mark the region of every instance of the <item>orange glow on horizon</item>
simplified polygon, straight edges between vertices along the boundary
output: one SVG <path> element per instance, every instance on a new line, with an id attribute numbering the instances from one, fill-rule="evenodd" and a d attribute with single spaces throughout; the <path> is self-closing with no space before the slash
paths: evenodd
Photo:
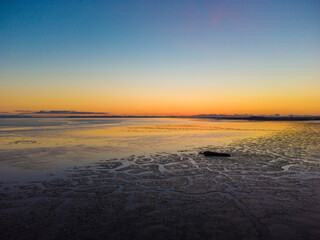
<path id="1" fill-rule="evenodd" d="M 132 115 L 155 116 L 186 116 L 202 114 L 251 114 L 258 115 L 263 114 L 270 115 L 275 114 L 288 115 L 292 114 L 299 115 L 320 115 L 320 97 L 315 95 L 303 96 L 274 96 L 270 97 L 266 96 L 218 96 L 201 96 L 196 95 L 185 97 L 177 95 L 176 97 L 167 95 L 162 96 L 146 97 L 138 96 L 134 97 L 130 96 L 126 97 L 118 95 L 101 96 L 101 95 L 86 96 L 76 95 L 61 95 L 57 98 L 54 94 L 42 94 L 27 96 L 30 94 L 21 92 L 20 94 L 13 94 L 6 93 L 1 95 L 1 112 L 8 112 L 11 114 L 17 114 L 14 110 L 24 110 L 37 111 L 44 110 L 48 111 L 55 110 L 65 110 L 87 112 L 103 112 L 109 115 Z"/>
<path id="2" fill-rule="evenodd" d="M 230 115 L 237 114 L 270 115 L 276 114 L 285 115 L 320 115 L 320 97 L 319 93 L 320 85 L 316 82 L 317 74 L 310 81 L 310 85 L 281 85 L 273 86 L 270 82 L 269 86 L 262 87 L 258 85 L 231 85 L 227 88 L 219 84 L 203 85 L 195 82 L 183 85 L 157 82 L 153 84 L 150 82 L 133 84 L 128 86 L 120 84 L 110 84 L 106 81 L 102 81 L 97 85 L 84 80 L 74 85 L 68 82 L 63 82 L 62 80 L 43 83 L 39 81 L 36 85 L 28 83 L 20 84 L 8 82 L 2 85 L 0 92 L 0 112 L 10 114 L 17 114 L 16 110 L 33 111 L 40 111 L 65 110 L 87 112 L 104 112 L 108 115 L 168 116 L 186 116 L 202 114 L 226 114 Z"/>

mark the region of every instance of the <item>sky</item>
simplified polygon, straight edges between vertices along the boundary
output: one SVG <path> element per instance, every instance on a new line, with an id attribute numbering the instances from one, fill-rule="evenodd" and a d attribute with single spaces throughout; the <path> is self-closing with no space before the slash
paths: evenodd
<path id="1" fill-rule="evenodd" d="M 17 114 L 22 112 L 55 111 L 105 113 L 111 115 L 184 115 L 207 114 L 275 114 L 320 115 L 320 1 L 302 0 L 235 1 L 167 0 L 71 1 L 29 1 L 1 0 L 0 5 L 0 114 Z"/>

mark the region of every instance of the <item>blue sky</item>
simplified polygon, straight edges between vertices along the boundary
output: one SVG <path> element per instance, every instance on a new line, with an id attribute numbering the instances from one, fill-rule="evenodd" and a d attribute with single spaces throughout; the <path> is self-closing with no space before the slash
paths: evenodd
<path id="1" fill-rule="evenodd" d="M 259 92 L 261 84 L 271 91 L 277 86 L 283 87 L 291 84 L 290 91 L 296 91 L 306 85 L 318 88 L 320 57 L 320 1 L 299 1 L 288 1 L 1 1 L 0 12 L 0 80 L 4 87 L 13 89 L 22 83 L 31 87 L 35 85 L 50 86 L 54 83 L 58 86 L 77 89 L 92 88 L 92 85 L 103 86 L 116 90 L 119 83 L 124 87 L 130 88 L 138 86 L 148 92 L 154 83 L 161 88 L 162 93 L 166 95 L 166 89 L 181 86 L 187 91 L 197 86 L 217 86 L 221 89 L 246 87 L 253 92 Z M 305 94 L 309 91 L 307 87 Z"/>

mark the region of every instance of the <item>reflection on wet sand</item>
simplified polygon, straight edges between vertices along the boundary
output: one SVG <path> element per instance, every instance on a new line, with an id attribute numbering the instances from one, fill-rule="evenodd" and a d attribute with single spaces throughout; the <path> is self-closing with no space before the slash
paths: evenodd
<path id="1" fill-rule="evenodd" d="M 236 121 L 197 121 L 186 119 L 20 119 L 12 120 L 0 119 L 0 181 L 32 180 L 42 178 L 49 173 L 55 173 L 68 167 L 90 163 L 101 159 L 126 157 L 139 154 L 148 156 L 157 152 L 166 152 L 175 153 L 179 150 L 187 149 L 189 151 L 196 147 L 211 145 L 218 146 L 227 144 L 237 139 L 261 135 L 283 129 L 289 124 L 283 123 L 271 123 Z"/>
<path id="2" fill-rule="evenodd" d="M 161 152 L 148 155 L 133 155 L 128 157 L 99 161 L 79 167 L 70 168 L 63 177 L 42 181 L 35 181 L 23 184 L 15 183 L 1 184 L 0 221 L 0 231 L 6 239 L 33 239 L 37 238 L 56 239 L 68 238 L 83 239 L 261 239 L 318 239 L 320 233 L 319 180 L 320 140 L 320 123 L 293 123 L 283 130 L 257 136 L 239 139 L 231 143 L 215 147 L 197 147 L 174 153 Z M 207 157 L 197 153 L 206 150 L 231 153 L 231 158 Z"/>

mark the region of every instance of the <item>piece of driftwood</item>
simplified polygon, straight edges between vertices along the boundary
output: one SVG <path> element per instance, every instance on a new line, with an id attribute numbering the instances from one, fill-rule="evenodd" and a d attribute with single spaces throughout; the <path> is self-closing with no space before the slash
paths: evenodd
<path id="1" fill-rule="evenodd" d="M 230 157 L 230 154 L 228 153 L 220 153 L 209 151 L 203 151 L 205 152 L 201 152 L 199 153 L 205 155 L 203 156 L 214 157 Z"/>

